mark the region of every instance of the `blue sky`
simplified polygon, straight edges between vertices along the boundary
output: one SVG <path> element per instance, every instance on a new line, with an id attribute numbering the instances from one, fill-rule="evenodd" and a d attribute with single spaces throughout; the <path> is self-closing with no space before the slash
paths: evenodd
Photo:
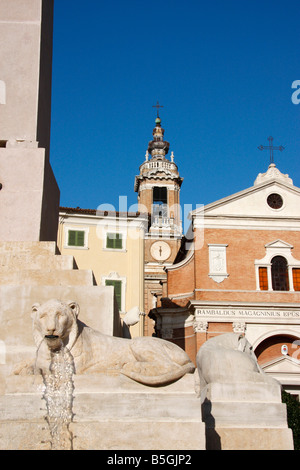
<path id="1" fill-rule="evenodd" d="M 259 172 L 267 171 L 270 153 L 257 150 L 258 145 L 268 145 L 267 137 L 274 136 L 274 145 L 284 145 L 284 152 L 275 152 L 275 162 L 280 170 L 292 177 L 296 186 L 300 186 L 300 141 L 299 137 L 300 105 L 292 104 L 292 83 L 300 78 L 300 38 L 299 2 L 295 0 L 213 0 L 164 0 L 157 2 L 130 0 L 85 0 L 55 0 L 54 26 L 51 161 L 61 192 L 61 206 L 96 208 L 101 204 L 110 203 L 118 210 L 119 196 L 128 196 L 128 208 L 137 202 L 137 196 L 133 189 L 134 179 L 144 158 L 148 143 L 151 138 L 157 111 L 152 107 L 158 101 L 165 107 L 159 112 L 167 141 L 184 180 L 181 192 L 181 205 L 207 204 L 251 186 Z"/>

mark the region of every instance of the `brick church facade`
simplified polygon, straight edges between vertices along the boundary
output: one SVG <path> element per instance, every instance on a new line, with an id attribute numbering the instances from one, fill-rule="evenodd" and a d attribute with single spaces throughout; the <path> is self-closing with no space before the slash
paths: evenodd
<path id="1" fill-rule="evenodd" d="M 265 174 L 259 174 L 252 187 L 205 206 L 192 212 L 190 229 L 184 238 L 175 263 L 164 268 L 166 276 L 160 305 L 150 311 L 149 316 L 154 321 L 157 336 L 173 341 L 185 349 L 193 361 L 200 346 L 211 337 L 228 332 L 239 332 L 245 335 L 252 345 L 262 368 L 280 381 L 285 389 L 296 396 L 300 394 L 300 256 L 300 189 L 294 185 L 292 179 L 282 173 L 272 162 Z"/>

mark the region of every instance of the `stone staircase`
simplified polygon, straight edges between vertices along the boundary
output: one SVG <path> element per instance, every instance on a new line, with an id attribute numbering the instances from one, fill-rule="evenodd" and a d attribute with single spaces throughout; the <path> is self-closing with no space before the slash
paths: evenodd
<path id="1" fill-rule="evenodd" d="M 38 285 L 91 286 L 96 284 L 92 270 L 79 270 L 73 256 L 59 255 L 55 242 L 0 242 L 0 285 L 27 285 L 34 286 Z"/>

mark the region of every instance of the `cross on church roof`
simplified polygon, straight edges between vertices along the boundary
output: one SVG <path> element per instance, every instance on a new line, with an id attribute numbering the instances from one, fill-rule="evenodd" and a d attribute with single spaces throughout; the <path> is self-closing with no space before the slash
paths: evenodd
<path id="1" fill-rule="evenodd" d="M 270 136 L 267 140 L 269 141 L 269 146 L 265 146 L 261 145 L 257 148 L 262 151 L 262 150 L 269 149 L 270 151 L 270 164 L 274 163 L 274 150 L 284 151 L 284 147 L 282 146 L 274 147 L 273 144 L 273 137 Z"/>
<path id="2" fill-rule="evenodd" d="M 164 106 L 159 105 L 159 103 L 157 100 L 157 104 L 151 107 L 156 108 L 157 108 L 157 116 L 159 119 L 159 108 L 163 108 Z"/>

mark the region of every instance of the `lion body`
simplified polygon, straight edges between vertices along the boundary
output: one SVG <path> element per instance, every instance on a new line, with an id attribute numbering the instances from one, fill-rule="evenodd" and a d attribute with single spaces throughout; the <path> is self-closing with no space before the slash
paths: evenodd
<path id="1" fill-rule="evenodd" d="M 266 383 L 273 384 L 277 383 L 274 379 L 266 375 L 259 366 L 255 355 L 250 344 L 243 335 L 236 333 L 229 333 L 210 338 L 199 350 L 196 359 L 197 366 L 200 379 L 200 385 L 203 389 L 207 384 L 215 382 L 220 383 L 240 383 L 244 382 Z"/>
<path id="2" fill-rule="evenodd" d="M 130 339 L 121 338 L 105 335 L 89 327 L 82 322 L 78 320 L 79 306 L 74 302 L 67 303 L 56 300 L 52 300 L 42 305 L 33 305 L 33 333 L 38 350 L 35 368 L 27 368 L 27 373 L 49 373 L 49 366 L 51 359 L 51 352 L 58 348 L 67 348 L 73 355 L 75 374 L 84 374 L 106 373 L 110 371 L 116 371 L 146 385 L 162 385 L 177 380 L 187 373 L 192 373 L 196 369 L 188 356 L 180 347 L 168 341 L 157 338 L 145 337 Z"/>

